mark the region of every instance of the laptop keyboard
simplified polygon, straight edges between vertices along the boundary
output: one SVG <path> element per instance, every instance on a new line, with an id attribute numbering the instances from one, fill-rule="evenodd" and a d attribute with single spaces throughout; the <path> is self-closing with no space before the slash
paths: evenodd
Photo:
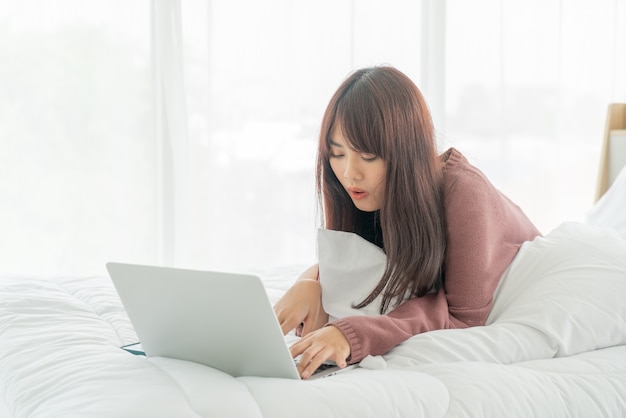
<path id="1" fill-rule="evenodd" d="M 317 374 L 326 370 L 337 367 L 336 364 L 332 363 L 323 363 L 311 374 L 313 375 Z M 299 364 L 299 359 L 294 359 L 294 364 L 295 362 L 296 366 Z"/>

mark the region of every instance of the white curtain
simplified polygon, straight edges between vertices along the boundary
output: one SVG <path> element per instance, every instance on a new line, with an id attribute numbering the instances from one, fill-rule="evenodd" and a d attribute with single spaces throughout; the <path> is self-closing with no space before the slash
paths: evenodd
<path id="1" fill-rule="evenodd" d="M 608 103 L 626 101 L 626 0 L 577 1 L 549 0 L 514 1 L 502 0 L 448 0 L 446 18 L 446 86 L 445 95 L 446 117 L 442 141 L 459 147 L 472 157 L 497 185 L 518 203 L 545 234 L 562 222 L 583 220 L 593 203 L 599 167 L 601 144 Z"/>
<path id="2" fill-rule="evenodd" d="M 156 174 L 157 248 L 157 257 L 160 263 L 170 265 L 175 264 L 175 253 L 185 253 L 188 240 L 186 215 L 190 203 L 188 191 L 189 175 L 189 145 L 184 76 L 182 22 L 180 0 L 152 0 L 151 36 L 154 106 L 154 135 L 156 151 Z"/>
<path id="3" fill-rule="evenodd" d="M 0 4 L 0 274 L 94 274 L 103 272 L 104 263 L 111 259 L 129 259 L 155 261 L 157 239 L 155 193 L 156 152 L 153 137 L 153 101 L 150 53 L 150 4 L 146 2 L 115 0 L 103 2 L 25 0 Z"/>
<path id="4" fill-rule="evenodd" d="M 626 101 L 626 61 L 625 0 L 421 0 L 325 0 L 313 2 L 286 0 L 175 0 L 83 2 L 76 0 L 25 0 L 0 4 L 0 232 L 0 274 L 101 274 L 107 260 L 176 265 L 184 267 L 240 270 L 314 262 L 316 219 L 313 172 L 319 122 L 327 100 L 349 71 L 362 66 L 389 63 L 406 72 L 422 88 L 433 112 L 441 150 L 454 145 L 467 155 L 546 232 L 564 220 L 582 220 L 593 203 L 606 105 L 614 101 Z"/>

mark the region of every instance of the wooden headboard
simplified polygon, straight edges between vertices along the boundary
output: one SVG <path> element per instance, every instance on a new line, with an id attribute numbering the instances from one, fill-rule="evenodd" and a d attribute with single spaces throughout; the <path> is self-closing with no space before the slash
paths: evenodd
<path id="1" fill-rule="evenodd" d="M 616 130 L 621 130 L 626 129 L 626 103 L 611 103 L 608 107 L 601 155 L 600 166 L 596 196 L 596 202 L 607 191 L 610 186 L 610 180 L 609 176 L 611 151 L 610 144 L 611 131 Z"/>

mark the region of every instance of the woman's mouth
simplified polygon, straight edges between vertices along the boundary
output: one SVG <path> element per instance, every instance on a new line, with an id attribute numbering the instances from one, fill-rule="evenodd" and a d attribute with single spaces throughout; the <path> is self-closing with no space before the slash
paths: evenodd
<path id="1" fill-rule="evenodd" d="M 347 188 L 347 190 L 352 199 L 356 200 L 360 200 L 366 198 L 369 194 L 369 193 L 363 190 L 358 188 L 350 187 L 351 188 Z"/>

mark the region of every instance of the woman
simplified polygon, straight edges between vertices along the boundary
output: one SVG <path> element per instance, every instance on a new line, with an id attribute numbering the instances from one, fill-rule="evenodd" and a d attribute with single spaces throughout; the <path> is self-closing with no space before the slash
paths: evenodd
<path id="1" fill-rule="evenodd" d="M 322 304 L 318 265 L 306 270 L 274 307 L 284 334 L 297 327 L 303 338 L 291 347 L 292 356 L 302 355 L 298 368 L 302 377 L 307 378 L 324 360 L 333 360 L 341 367 L 358 362 L 368 355 L 382 354 L 413 335 L 431 330 L 484 325 L 492 305 L 493 294 L 501 276 L 513 259 L 522 243 L 540 234 L 518 207 L 491 185 L 484 175 L 453 148 L 438 156 L 432 122 L 427 106 L 419 90 L 407 76 L 392 67 L 376 67 L 358 70 L 346 79 L 331 99 L 323 117 L 318 151 L 317 174 L 317 189 L 326 229 L 353 232 L 382 248 L 387 258 L 386 269 L 379 283 L 364 300 L 353 307 L 361 308 L 382 297 L 380 315 L 343 317 L 330 322 Z"/>

